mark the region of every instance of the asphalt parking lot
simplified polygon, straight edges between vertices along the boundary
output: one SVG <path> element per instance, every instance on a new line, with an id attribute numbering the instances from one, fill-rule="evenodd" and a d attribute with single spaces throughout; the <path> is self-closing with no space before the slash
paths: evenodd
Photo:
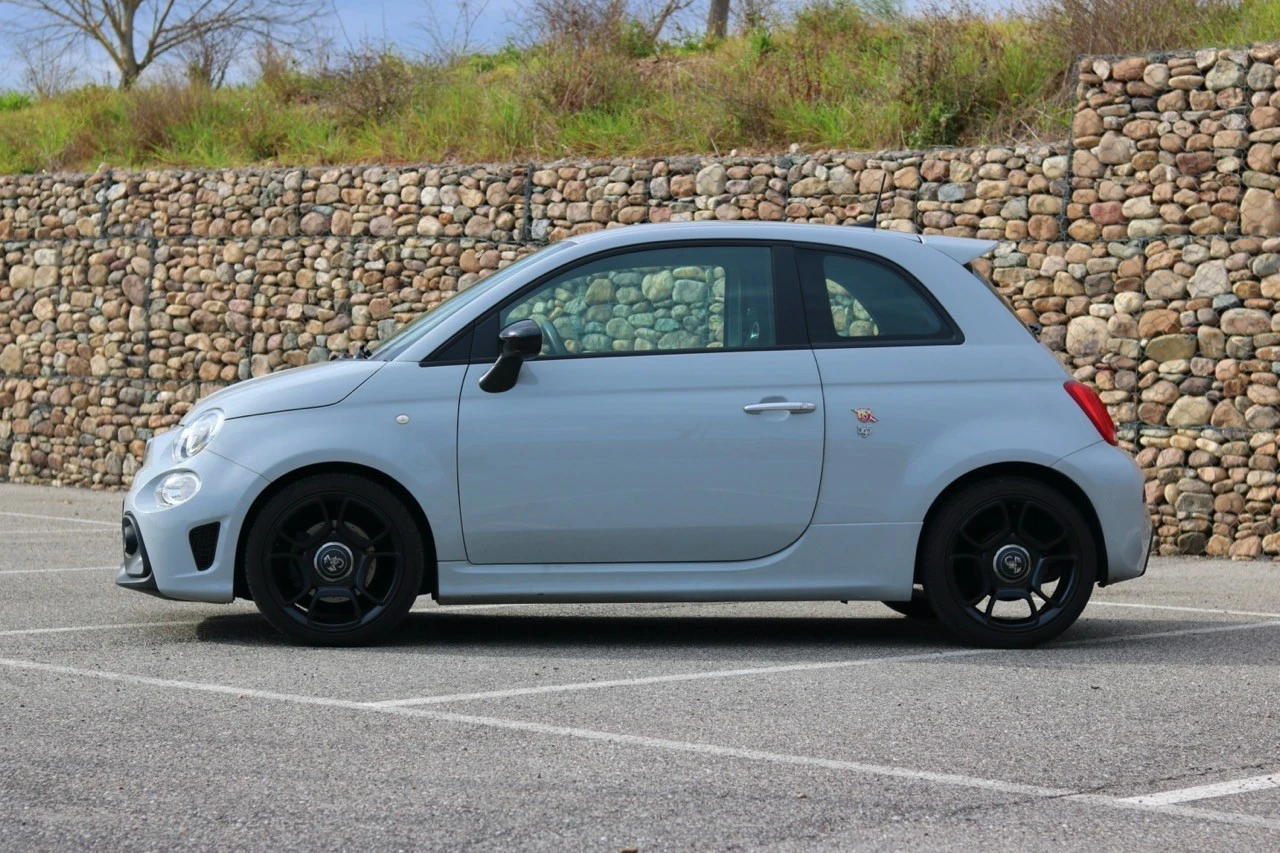
<path id="1" fill-rule="evenodd" d="M 273 632 L 248 603 L 220 606 L 166 602 L 115 588 L 120 495 L 0 484 L 0 848 L 572 849 L 957 849 L 1274 849 L 1280 845 L 1280 566 L 1194 560 L 1154 560 L 1147 578 L 1100 591 L 1075 629 L 1049 647 L 1023 652 L 966 649 L 931 625 L 914 623 L 875 603 L 437 607 L 426 599 L 386 646 L 360 650 L 295 648 Z"/>

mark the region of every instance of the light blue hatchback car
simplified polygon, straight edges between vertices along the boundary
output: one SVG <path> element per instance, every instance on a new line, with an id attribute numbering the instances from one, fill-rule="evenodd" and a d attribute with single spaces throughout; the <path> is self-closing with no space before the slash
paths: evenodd
<path id="1" fill-rule="evenodd" d="M 224 602 L 250 597 L 272 625 L 301 642 L 360 644 L 385 636 L 424 593 L 441 603 L 612 602 L 871 599 L 912 617 L 939 619 L 970 643 L 1021 648 L 1053 638 L 1076 621 L 1095 586 L 1135 578 L 1144 573 L 1152 539 L 1140 471 L 1116 444 L 1113 423 L 1094 392 L 1074 380 L 967 263 L 995 248 L 991 242 L 842 227 L 754 223 L 680 223 L 609 230 L 564 240 L 491 275 L 358 356 L 242 382 L 201 400 L 174 430 L 154 438 L 124 504 L 122 586 L 181 600 Z"/>

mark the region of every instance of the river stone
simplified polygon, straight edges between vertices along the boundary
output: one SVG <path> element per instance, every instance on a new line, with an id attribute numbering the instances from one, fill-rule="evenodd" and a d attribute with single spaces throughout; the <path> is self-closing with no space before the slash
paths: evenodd
<path id="1" fill-rule="evenodd" d="M 1178 312 L 1168 309 L 1153 309 L 1142 313 L 1138 317 L 1138 335 L 1142 338 L 1151 338 L 1178 332 L 1182 328 Z"/>
<path id="2" fill-rule="evenodd" d="M 16 344 L 9 344 L 0 351 L 0 375 L 15 375 L 20 373 L 23 361 L 21 351 Z"/>
<path id="3" fill-rule="evenodd" d="M 1214 359 L 1222 359 L 1225 355 L 1225 336 L 1221 329 L 1209 326 L 1201 326 L 1197 331 L 1197 339 L 1199 351 L 1205 358 Z"/>
<path id="4" fill-rule="evenodd" d="M 1187 279 L 1170 270 L 1161 269 L 1152 273 L 1147 277 L 1144 287 L 1148 295 L 1152 298 L 1166 300 L 1184 298 L 1187 292 Z"/>
<path id="5" fill-rule="evenodd" d="M 1108 131 L 1103 136 L 1096 149 L 1098 161 L 1107 165 L 1117 165 L 1128 163 L 1133 157 L 1136 152 L 1136 145 L 1134 141 L 1123 135 L 1114 131 Z"/>
<path id="6" fill-rule="evenodd" d="M 1090 356 L 1102 354 L 1109 336 L 1106 320 L 1097 317 L 1085 316 L 1072 319 L 1068 325 L 1066 343 L 1067 350 L 1070 354 L 1080 356 Z"/>
<path id="7" fill-rule="evenodd" d="M 1214 409 L 1214 403 L 1205 397 L 1184 396 L 1179 398 L 1174 402 L 1167 415 L 1166 422 L 1169 426 L 1180 427 L 1200 426 L 1208 424 Z"/>
<path id="8" fill-rule="evenodd" d="M 1175 503 L 1175 511 L 1181 516 L 1196 514 L 1201 515 L 1210 515 L 1213 510 L 1213 495 L 1191 492 L 1187 492 L 1179 495 Z"/>
<path id="9" fill-rule="evenodd" d="M 1228 88 L 1244 86 L 1246 79 L 1246 73 L 1242 66 L 1228 59 L 1221 59 L 1213 67 L 1205 77 L 1205 87 L 1212 91 L 1217 91 Z"/>
<path id="10" fill-rule="evenodd" d="M 1254 187 L 1247 189 L 1240 207 L 1241 229 L 1244 234 L 1269 236 L 1280 233 L 1280 199 L 1271 191 Z"/>
<path id="11" fill-rule="evenodd" d="M 1147 357 L 1159 363 L 1190 359 L 1196 353 L 1196 339 L 1189 335 L 1173 334 L 1166 334 L 1152 340 L 1146 345 L 1145 352 Z"/>
<path id="12" fill-rule="evenodd" d="M 1231 286 L 1225 261 L 1219 260 L 1213 260 L 1199 265 L 1189 283 L 1188 292 L 1191 297 L 1196 298 L 1211 297 L 1226 293 L 1230 290 Z"/>
<path id="13" fill-rule="evenodd" d="M 697 194 L 705 196 L 716 196 L 724 193 L 727 180 L 727 172 L 723 165 L 717 163 L 705 167 L 697 173 L 695 184 Z"/>
<path id="14" fill-rule="evenodd" d="M 682 279 L 675 282 L 671 298 L 678 303 L 686 303 L 703 304 L 709 301 L 709 290 L 706 282 L 689 279 Z"/>
<path id="15" fill-rule="evenodd" d="M 817 177 L 807 177 L 796 182 L 791 188 L 790 195 L 797 198 L 808 197 L 814 197 L 826 194 L 828 190 L 827 182 Z"/>
<path id="16" fill-rule="evenodd" d="M 587 306 L 608 305 L 615 303 L 615 290 L 612 281 L 606 278 L 600 278 L 591 282 L 584 296 L 584 301 Z"/>
<path id="17" fill-rule="evenodd" d="M 1222 315 L 1221 326 L 1222 331 L 1229 335 L 1257 335 L 1271 331 L 1271 320 L 1269 315 L 1260 309 L 1242 308 L 1236 308 L 1227 311 Z"/>
<path id="18" fill-rule="evenodd" d="M 656 304 L 670 300 L 673 291 L 675 279 L 672 273 L 668 270 L 663 270 L 659 272 L 650 274 L 645 277 L 642 284 L 642 291 L 646 299 Z"/>

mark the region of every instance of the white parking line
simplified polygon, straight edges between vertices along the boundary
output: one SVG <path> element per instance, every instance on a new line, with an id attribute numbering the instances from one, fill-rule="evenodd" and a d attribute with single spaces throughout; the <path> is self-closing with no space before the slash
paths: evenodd
<path id="1" fill-rule="evenodd" d="M 558 684 L 469 693 L 410 698 L 367 703 L 370 707 L 389 708 L 439 704 L 555 693 L 724 678 L 743 677 L 769 674 L 833 669 L 885 663 L 931 660 L 987 654 L 993 650 L 985 649 L 961 649 L 945 651 L 826 662 L 809 662 L 763 667 L 694 672 L 634 678 Z"/>
<path id="2" fill-rule="evenodd" d="M 40 537 L 54 535 L 64 536 L 73 535 L 107 535 L 120 536 L 119 531 L 111 529 L 81 528 L 54 529 L 26 528 L 19 530 L 0 530 L 0 538 L 11 540 L 16 537 L 23 538 Z"/>
<path id="3" fill-rule="evenodd" d="M 415 708 L 377 706 L 346 700 L 249 689 L 228 685 L 177 680 L 77 668 L 18 659 L 0 658 L 1 667 L 165 689 L 174 689 L 306 705 L 419 718 L 496 729 L 735 760 L 815 768 L 1042 799 L 1052 799 L 1113 808 L 1145 811 L 1229 824 L 1250 826 L 1280 831 L 1280 821 L 1250 815 L 1188 809 L 1173 805 L 1141 803 L 1128 799 L 964 775 L 734 747 L 492 717 L 452 713 Z"/>
<path id="4" fill-rule="evenodd" d="M 979 656 L 999 653 L 1014 654 L 1006 650 L 980 648 L 904 654 L 852 660 L 795 663 L 766 667 L 729 669 L 623 679 L 544 685 L 503 690 L 386 700 L 367 703 L 370 707 L 388 708 L 507 698 L 519 696 L 647 685 L 652 684 L 754 676 L 788 672 L 840 669 L 887 663 L 914 662 Z M 1280 621 L 1239 623 L 1068 641 L 1038 651 L 1051 651 L 1055 648 L 1105 644 L 1131 641 L 1228 632 L 1280 626 Z"/>
<path id="5" fill-rule="evenodd" d="M 1227 609 L 1207 608 L 1125 602 L 1101 601 L 1091 601 L 1090 606 L 1100 606 L 1195 613 L 1270 618 L 1280 618 L 1280 613 L 1233 610 Z"/>
<path id="6" fill-rule="evenodd" d="M 10 569 L 0 570 L 0 576 L 7 575 L 33 574 L 102 571 L 118 569 L 120 565 L 112 565 L 108 566 L 78 567 L 59 567 L 32 569 Z"/>
<path id="7" fill-rule="evenodd" d="M 1280 787 L 1280 773 L 1234 780 L 1219 783 L 1173 790 L 1151 794 L 1125 798 L 1125 801 L 1142 805 L 1167 805 L 1198 800 L 1215 798 Z"/>
<path id="8" fill-rule="evenodd" d="M 6 511 L 0 511 L 0 516 L 27 518 L 61 521 L 86 524 L 107 526 L 119 529 L 120 525 L 120 521 L 114 521 L 110 522 L 91 519 L 86 519 L 74 517 L 47 515 Z"/>
<path id="9" fill-rule="evenodd" d="M 0 630 L 0 636 L 14 636 L 47 634 L 70 633 L 85 631 L 96 631 L 116 629 L 132 629 L 150 627 L 189 626 L 199 625 L 204 620 L 185 620 L 181 621 L 116 623 L 62 627 L 51 627 L 16 629 Z"/>

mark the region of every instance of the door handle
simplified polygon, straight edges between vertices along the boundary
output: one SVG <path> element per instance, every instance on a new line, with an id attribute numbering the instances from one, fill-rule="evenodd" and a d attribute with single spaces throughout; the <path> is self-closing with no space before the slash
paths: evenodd
<path id="1" fill-rule="evenodd" d="M 743 412 L 750 414 L 779 411 L 794 413 L 813 413 L 816 409 L 816 404 L 807 402 L 776 401 L 774 402 L 764 402 L 744 405 Z"/>

